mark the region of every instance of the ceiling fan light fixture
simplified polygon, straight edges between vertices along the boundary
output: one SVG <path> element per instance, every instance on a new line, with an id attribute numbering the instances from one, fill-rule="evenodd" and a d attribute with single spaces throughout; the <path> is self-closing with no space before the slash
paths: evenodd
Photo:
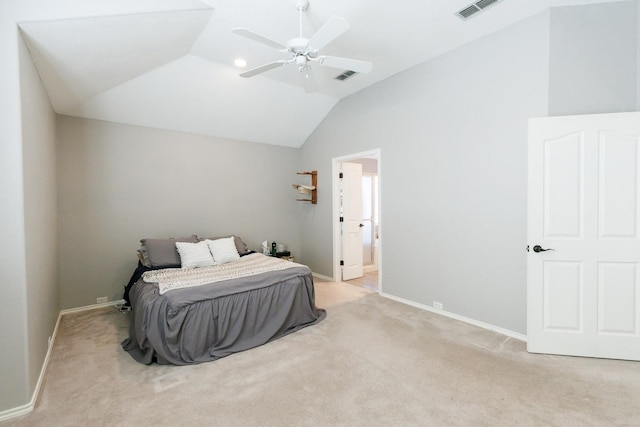
<path id="1" fill-rule="evenodd" d="M 327 21 L 309 38 L 303 36 L 303 12 L 309 8 L 309 0 L 296 0 L 296 6 L 299 12 L 299 24 L 300 28 L 299 35 L 287 41 L 286 45 L 242 27 L 235 28 L 231 30 L 236 34 L 276 49 L 288 55 L 288 59 L 274 61 L 240 73 L 240 77 L 247 78 L 294 62 L 303 77 L 305 91 L 310 94 L 316 90 L 315 79 L 312 72 L 311 62 L 321 66 L 361 73 L 367 73 L 371 70 L 373 65 L 371 62 L 342 57 L 319 55 L 319 51 L 349 29 L 349 24 L 344 18 L 333 16 Z"/>
<path id="2" fill-rule="evenodd" d="M 238 68 L 244 68 L 247 66 L 247 62 L 245 59 L 241 58 L 236 58 L 234 61 L 234 65 Z"/>

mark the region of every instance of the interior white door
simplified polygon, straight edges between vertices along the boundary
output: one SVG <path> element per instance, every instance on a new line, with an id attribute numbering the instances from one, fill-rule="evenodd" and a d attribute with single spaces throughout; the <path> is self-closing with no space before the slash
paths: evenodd
<path id="1" fill-rule="evenodd" d="M 343 224 L 342 225 L 342 258 L 343 262 L 342 275 L 342 280 L 349 280 L 363 276 L 362 215 L 362 165 L 357 163 L 342 162 L 342 190 L 341 195 Z"/>
<path id="2" fill-rule="evenodd" d="M 639 235 L 640 203 L 640 112 L 531 119 L 529 123 L 528 182 L 528 253 L 527 318 L 528 352 L 635 360 L 640 360 L 640 242 Z"/>

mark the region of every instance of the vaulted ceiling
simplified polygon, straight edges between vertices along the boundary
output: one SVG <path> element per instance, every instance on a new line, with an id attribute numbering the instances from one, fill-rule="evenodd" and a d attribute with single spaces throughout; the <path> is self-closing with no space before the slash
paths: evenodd
<path id="1" fill-rule="evenodd" d="M 540 12 L 548 7 L 607 2 L 616 0 L 501 0 L 465 21 L 455 14 L 471 4 L 471 0 L 312 0 L 302 19 L 302 33 L 308 38 L 333 16 L 343 17 L 350 23 L 350 29 L 321 50 L 322 54 L 366 60 L 373 63 L 373 71 L 341 81 L 334 78 L 346 70 L 312 65 L 318 87 L 315 93 L 306 93 L 302 87 L 302 75 L 294 64 L 274 69 L 250 78 L 241 78 L 239 72 L 287 57 L 284 53 L 233 33 L 232 28 L 244 27 L 283 44 L 299 35 L 300 25 L 296 0 L 186 0 L 174 2 L 184 6 L 183 10 L 107 15 L 97 14 L 81 18 L 20 23 L 21 31 L 56 112 L 67 115 L 262 143 L 299 147 L 340 100 L 393 75 L 452 49 Z M 236 58 L 244 58 L 249 65 L 244 70 L 233 65 Z"/>

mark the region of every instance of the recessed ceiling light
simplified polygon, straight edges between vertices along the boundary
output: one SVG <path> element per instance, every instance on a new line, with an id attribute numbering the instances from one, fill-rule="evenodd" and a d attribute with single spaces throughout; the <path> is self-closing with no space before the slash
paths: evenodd
<path id="1" fill-rule="evenodd" d="M 234 60 L 234 65 L 239 68 L 243 68 L 247 66 L 247 61 L 241 58 L 238 58 Z"/>

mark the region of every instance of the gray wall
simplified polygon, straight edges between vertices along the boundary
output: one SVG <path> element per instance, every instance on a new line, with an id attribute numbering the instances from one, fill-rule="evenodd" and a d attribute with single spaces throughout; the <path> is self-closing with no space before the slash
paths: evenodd
<path id="1" fill-rule="evenodd" d="M 61 116 L 58 121 L 59 164 L 60 280 L 62 307 L 67 308 L 95 304 L 97 297 L 108 296 L 110 300 L 121 299 L 123 289 L 137 263 L 135 252 L 142 237 L 166 238 L 193 234 L 208 237 L 230 233 L 239 234 L 253 250 L 260 250 L 260 242 L 267 239 L 285 242 L 295 255 L 299 250 L 299 223 L 295 190 L 290 187 L 297 179 L 298 149 L 237 141 Z"/>
<path id="2" fill-rule="evenodd" d="M 60 309 L 59 300 L 57 257 L 57 185 L 56 164 L 55 115 L 46 92 L 24 43 L 20 37 L 19 45 L 21 80 L 23 163 L 24 189 L 27 310 L 27 321 L 29 389 L 34 391 L 48 347 L 48 338 L 52 335 Z"/>
<path id="3" fill-rule="evenodd" d="M 55 119 L 47 95 L 14 23 L 3 20 L 9 17 L 0 10 L 0 51 L 4 60 L 0 62 L 0 122 L 2 133 L 2 153 L 0 157 L 0 195 L 2 202 L 2 219 L 0 223 L 0 266 L 3 297 L 6 303 L 0 311 L 0 361 L 0 412 L 24 405 L 29 402 L 36 385 L 47 350 L 48 337 L 52 334 L 59 309 L 57 278 L 57 224 L 55 150 Z"/>
<path id="4" fill-rule="evenodd" d="M 4 13 L 4 4 L 0 2 L 0 52 L 2 59 L 0 63 L 0 127 L 2 130 L 0 164 L 0 195 L 2 202 L 2 209 L 0 225 L 0 273 L 3 298 L 6 303 L 0 313 L 0 361 L 0 411 L 7 410 L 27 403 L 31 397 L 28 367 L 27 285 L 26 268 L 23 170 L 21 114 L 18 42 L 18 30 L 8 14 Z"/>
<path id="5" fill-rule="evenodd" d="M 527 118 L 550 114 L 574 114 L 629 111 L 636 103 L 638 75 L 638 1 L 567 8 L 556 8 L 491 35 L 400 74 L 340 102 L 302 148 L 304 168 L 318 168 L 322 200 L 330 201 L 331 158 L 381 148 L 381 182 L 382 292 L 427 305 L 439 300 L 447 311 L 523 334 L 526 330 L 526 180 Z M 332 275 L 331 204 L 324 202 L 303 212 L 302 258 L 321 274 Z"/>
<path id="6" fill-rule="evenodd" d="M 578 7 L 564 7 L 551 9 L 551 32 L 549 85 L 549 115 L 562 115 L 634 111 L 636 107 L 638 94 L 637 86 L 638 82 L 638 2 L 617 2 Z"/>
<path id="7" fill-rule="evenodd" d="M 381 182 L 382 290 L 387 293 L 426 305 L 439 300 L 446 310 L 521 333 L 525 331 L 526 291 L 526 172 L 527 118 L 547 114 L 547 83 L 549 16 L 544 13 L 402 73 L 340 102 L 302 148 L 304 167 L 319 169 L 320 188 L 331 189 L 331 158 L 381 148 Z M 331 208 L 329 194 L 324 194 L 313 215 L 307 215 L 303 223 L 303 258 L 319 273 L 331 276 Z"/>

